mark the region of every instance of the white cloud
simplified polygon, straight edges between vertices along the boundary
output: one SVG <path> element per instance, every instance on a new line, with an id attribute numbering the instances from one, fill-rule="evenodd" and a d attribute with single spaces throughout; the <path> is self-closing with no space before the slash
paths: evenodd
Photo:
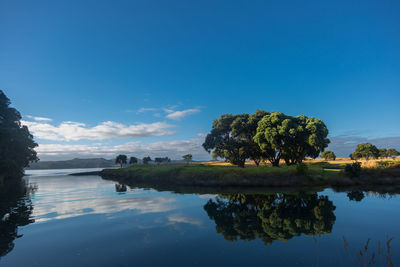
<path id="1" fill-rule="evenodd" d="M 40 184 L 40 193 L 47 195 L 46 199 L 38 198 L 33 213 L 36 222 L 42 222 L 75 217 L 90 214 L 105 214 L 108 216 L 117 216 L 119 212 L 126 211 L 132 211 L 139 214 L 156 213 L 163 213 L 177 209 L 176 200 L 173 196 L 154 196 L 137 192 L 133 190 L 128 191 L 125 197 L 113 197 L 110 190 L 114 190 L 114 182 L 84 177 L 64 179 L 60 179 L 56 176 L 46 177 L 46 183 Z M 107 192 L 106 196 L 94 193 L 88 197 L 87 192 L 95 192 L 98 191 Z M 58 194 L 52 194 L 56 190 Z"/>
<path id="2" fill-rule="evenodd" d="M 49 123 L 31 121 L 21 121 L 22 124 L 27 126 L 36 138 L 40 139 L 56 141 L 67 141 L 90 140 L 101 140 L 113 138 L 130 138 L 156 136 L 166 136 L 175 133 L 169 129 L 174 127 L 173 125 L 163 122 L 157 122 L 148 124 L 142 123 L 134 125 L 127 125 L 110 121 L 103 122 L 93 127 L 88 127 L 83 123 L 67 121 L 60 123 L 57 127 Z"/>
<path id="3" fill-rule="evenodd" d="M 176 111 L 169 109 L 165 109 L 165 113 L 166 111 L 168 114 L 166 117 L 166 118 L 174 120 L 179 120 L 189 115 L 195 114 L 200 112 L 200 109 L 194 108 L 195 109 L 190 109 L 178 111 Z"/>
<path id="4" fill-rule="evenodd" d="M 159 110 L 156 108 L 140 108 L 137 112 L 137 113 L 152 112 Z"/>
<path id="5" fill-rule="evenodd" d="M 43 117 L 37 117 L 29 115 L 25 116 L 30 119 L 32 119 L 36 121 L 52 121 L 52 119 Z"/>
<path id="6" fill-rule="evenodd" d="M 181 223 L 190 224 L 198 226 L 201 226 L 203 221 L 195 219 L 188 217 L 185 216 L 179 213 L 176 214 L 172 214 L 168 216 L 167 217 L 168 221 L 173 224 L 176 223 Z"/>
<path id="7" fill-rule="evenodd" d="M 135 156 L 141 158 L 145 156 L 158 157 L 168 156 L 172 159 L 182 159 L 182 155 L 189 153 L 193 155 L 193 160 L 206 160 L 210 159 L 210 155 L 201 146 L 203 140 L 197 139 L 189 139 L 191 140 L 175 141 L 162 141 L 150 143 L 129 142 L 118 145 L 93 145 L 47 144 L 39 144 L 39 146 L 36 150 L 41 160 L 54 160 L 69 159 L 77 157 L 85 158 L 92 157 L 112 158 L 119 154 L 125 154 Z"/>

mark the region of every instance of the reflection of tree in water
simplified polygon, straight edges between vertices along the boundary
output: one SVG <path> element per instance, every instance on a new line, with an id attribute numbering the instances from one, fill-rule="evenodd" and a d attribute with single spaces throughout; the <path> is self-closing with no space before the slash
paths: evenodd
<path id="1" fill-rule="evenodd" d="M 363 192 L 361 191 L 350 191 L 352 192 L 348 192 L 347 195 L 350 201 L 356 201 L 358 202 L 362 200 L 365 196 Z"/>
<path id="2" fill-rule="evenodd" d="M 37 188 L 29 187 L 24 183 L 26 182 L 19 180 L 5 181 L 4 185 L 0 185 L 0 257 L 4 256 L 14 248 L 14 239 L 21 237 L 18 233 L 18 227 L 27 225 L 35 221 L 30 218 L 33 208 L 30 198 L 30 194 Z"/>
<path id="3" fill-rule="evenodd" d="M 294 237 L 303 234 L 311 236 L 330 233 L 336 218 L 334 214 L 335 207 L 327 196 L 319 196 L 316 194 L 307 194 L 295 195 L 279 193 L 269 195 L 265 194 L 251 195 L 238 194 L 230 195 L 222 195 L 215 200 L 209 200 L 204 207 L 210 218 L 215 221 L 217 233 L 221 233 L 227 241 L 236 241 L 238 237 L 243 240 L 252 240 L 259 238 L 263 240 L 265 244 L 270 244 L 276 240 L 286 241 Z"/>
<path id="4" fill-rule="evenodd" d="M 116 192 L 123 193 L 121 192 L 126 192 L 127 190 L 127 186 L 123 184 L 115 184 L 115 188 Z"/>

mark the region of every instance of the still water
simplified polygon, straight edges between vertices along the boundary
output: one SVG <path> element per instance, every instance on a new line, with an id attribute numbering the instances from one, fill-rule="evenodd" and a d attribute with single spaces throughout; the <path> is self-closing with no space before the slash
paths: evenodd
<path id="1" fill-rule="evenodd" d="M 27 186 L 14 186 L 0 192 L 0 266 L 163 266 L 362 266 L 366 263 L 375 266 L 397 266 L 400 262 L 400 199 L 397 195 L 379 194 L 372 192 L 335 192 L 329 189 L 319 192 L 275 192 L 251 194 L 179 194 L 167 191 L 161 192 L 151 189 L 130 188 L 97 176 L 68 176 L 68 172 L 76 172 L 80 170 L 47 170 L 43 171 L 28 171 Z"/>

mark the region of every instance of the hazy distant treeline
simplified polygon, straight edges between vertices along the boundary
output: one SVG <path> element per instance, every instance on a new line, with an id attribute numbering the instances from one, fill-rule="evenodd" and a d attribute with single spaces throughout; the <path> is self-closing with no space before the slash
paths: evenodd
<path id="1" fill-rule="evenodd" d="M 75 159 L 70 160 L 58 161 L 42 161 L 30 163 L 30 166 L 26 169 L 61 169 L 82 168 L 102 168 L 115 167 L 116 165 L 113 160 L 109 160 L 102 158 L 80 159 L 75 158 Z"/>

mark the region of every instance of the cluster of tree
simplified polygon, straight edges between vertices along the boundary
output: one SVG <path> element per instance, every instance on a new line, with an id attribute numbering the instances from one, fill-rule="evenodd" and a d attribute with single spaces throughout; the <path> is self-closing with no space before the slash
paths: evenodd
<path id="1" fill-rule="evenodd" d="M 171 159 L 167 157 L 157 157 L 153 160 L 159 165 L 163 163 L 167 163 L 171 162 Z"/>
<path id="2" fill-rule="evenodd" d="M 10 107 L 11 102 L 1 89 L 0 92 L 0 179 L 6 178 L 21 177 L 23 173 L 24 168 L 28 166 L 30 162 L 38 161 L 37 155 L 34 149 L 37 145 L 34 141 L 32 136 L 29 131 L 27 126 L 22 126 L 20 121 L 21 117 L 20 113 L 14 108 Z"/>
<path id="3" fill-rule="evenodd" d="M 361 143 L 363 144 L 358 144 L 354 152 L 350 154 L 350 158 L 354 160 L 364 158 L 367 160 L 371 159 L 369 158 L 373 158 L 375 159 L 381 157 L 381 158 L 394 157 L 399 156 L 400 154 L 397 150 L 393 148 L 387 149 L 383 148 L 379 149 L 374 145 L 370 143 Z"/>
<path id="4" fill-rule="evenodd" d="M 213 121 L 212 130 L 206 137 L 203 147 L 208 153 L 212 152 L 213 158 L 223 158 L 229 162 L 243 168 L 247 159 L 253 160 L 257 166 L 263 160 L 269 160 L 273 166 L 278 166 L 281 159 L 288 165 L 301 163 L 307 157 L 316 158 L 328 145 L 330 141 L 327 137 L 328 133 L 328 129 L 322 120 L 315 118 L 302 115 L 294 117 L 278 112 L 274 112 L 270 113 L 263 110 L 258 110 L 253 114 L 224 114 L 219 118 Z"/>
<path id="5" fill-rule="evenodd" d="M 125 155 L 121 154 L 116 157 L 115 163 L 120 165 L 121 169 L 123 166 L 124 165 L 128 163 L 127 159 L 129 158 Z M 156 157 L 154 160 L 154 162 L 158 164 L 167 163 L 171 162 L 171 159 L 168 157 Z M 150 156 L 149 156 L 142 158 L 142 163 L 145 165 L 149 164 L 149 162 L 153 161 Z M 129 164 L 132 165 L 137 164 L 139 160 L 138 159 L 138 158 L 132 156 L 129 160 Z"/>
<path id="6" fill-rule="evenodd" d="M 142 160 L 142 163 L 146 165 L 153 160 L 149 157 L 151 156 L 146 156 L 148 157 L 144 157 Z"/>
<path id="7" fill-rule="evenodd" d="M 331 233 L 336 218 L 334 214 L 335 207 L 327 196 L 319 196 L 315 193 L 294 195 L 290 194 L 276 193 L 278 194 L 263 194 L 253 195 L 238 194 L 230 195 L 222 195 L 215 200 L 209 200 L 204 207 L 210 219 L 214 220 L 216 224 L 216 231 L 224 236 L 225 240 L 236 241 L 238 238 L 242 240 L 252 240 L 259 238 L 266 244 L 270 244 L 276 240 L 286 241 L 294 237 L 303 234 L 311 236 Z"/>
<path id="8" fill-rule="evenodd" d="M 400 154 L 400 152 L 393 148 L 385 149 L 387 148 L 382 148 L 380 149 L 379 150 L 379 157 L 383 158 L 394 157 L 399 156 Z"/>
<path id="9" fill-rule="evenodd" d="M 129 158 L 125 155 L 121 154 L 116 157 L 115 163 L 120 165 L 121 169 L 123 166 L 124 165 L 128 163 L 127 159 Z M 129 160 L 129 164 L 134 165 L 132 164 L 136 164 L 138 163 L 138 159 L 137 158 L 132 156 Z"/>

